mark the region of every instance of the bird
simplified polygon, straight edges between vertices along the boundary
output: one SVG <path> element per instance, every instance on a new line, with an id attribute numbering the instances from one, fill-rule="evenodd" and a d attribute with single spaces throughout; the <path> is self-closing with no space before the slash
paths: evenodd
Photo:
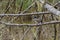
<path id="1" fill-rule="evenodd" d="M 36 23 L 41 23 L 42 21 L 42 17 L 34 16 L 32 20 Z"/>

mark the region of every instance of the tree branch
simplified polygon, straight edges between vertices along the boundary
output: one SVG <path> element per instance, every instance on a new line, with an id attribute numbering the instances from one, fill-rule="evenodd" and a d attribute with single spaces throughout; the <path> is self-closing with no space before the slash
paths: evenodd
<path id="1" fill-rule="evenodd" d="M 0 14 L 0 16 L 24 16 L 35 15 L 47 14 L 51 14 L 48 12 L 33 12 L 35 13 L 31 13 L 19 14 Z"/>
<path id="2" fill-rule="evenodd" d="M 47 3 L 44 3 L 44 0 L 40 0 L 41 3 L 44 4 L 44 8 L 45 8 L 50 12 L 53 14 L 60 16 L 60 11 L 56 9 L 52 6 Z"/>
<path id="3" fill-rule="evenodd" d="M 1 24 L 4 24 L 8 26 L 39 26 L 43 25 L 54 24 L 59 24 L 60 22 L 60 21 L 53 21 L 41 23 L 35 24 L 21 24 L 9 23 L 4 22 L 0 21 Z"/>
<path id="4" fill-rule="evenodd" d="M 44 7 L 48 9 L 47 10 L 54 14 L 59 16 L 60 15 L 60 11 L 56 9 L 52 6 L 48 4 L 45 4 Z"/>

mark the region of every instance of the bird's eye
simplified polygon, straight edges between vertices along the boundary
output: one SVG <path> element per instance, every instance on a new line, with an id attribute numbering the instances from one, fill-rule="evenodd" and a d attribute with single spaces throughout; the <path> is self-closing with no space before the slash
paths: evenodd
<path id="1" fill-rule="evenodd" d="M 35 15 L 34 18 L 37 18 Z"/>

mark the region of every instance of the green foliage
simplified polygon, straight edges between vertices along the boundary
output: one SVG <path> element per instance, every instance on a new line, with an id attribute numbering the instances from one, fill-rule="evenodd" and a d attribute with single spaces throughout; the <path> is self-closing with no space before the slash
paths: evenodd
<path id="1" fill-rule="evenodd" d="M 16 6 L 20 6 L 23 1 L 23 3 L 22 7 L 24 11 L 32 2 L 32 0 L 16 0 Z"/>
<path id="2" fill-rule="evenodd" d="M 32 5 L 32 0 L 24 0 L 23 3 L 23 10 L 25 10 L 31 3 Z"/>

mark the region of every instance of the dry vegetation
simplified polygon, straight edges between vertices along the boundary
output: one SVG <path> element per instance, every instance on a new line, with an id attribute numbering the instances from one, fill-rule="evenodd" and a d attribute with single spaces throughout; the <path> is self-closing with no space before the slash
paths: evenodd
<path id="1" fill-rule="evenodd" d="M 8 26 L 4 24 L 1 24 L 0 22 L 0 40 L 60 40 L 60 24 L 52 24 L 37 26 L 32 26 L 34 27 L 26 26 Z M 45 5 L 43 4 L 42 4 L 38 1 L 40 0 L 0 0 L 0 14 L 12 14 L 10 13 L 14 14 L 18 14 L 23 13 L 23 14 L 27 13 L 38 12 L 43 12 L 47 11 L 43 6 Z M 0 21 L 7 22 L 5 23 L 10 23 L 23 24 L 33 24 L 36 23 L 34 24 L 40 23 L 54 21 L 59 21 L 60 19 L 60 17 L 57 16 L 52 14 L 40 14 L 42 15 L 37 15 L 23 16 L 0 16 Z M 48 1 L 51 5 L 55 5 L 55 3 L 56 3 L 60 0 L 48 0 L 47 3 Z M 34 20 L 34 18 L 39 19 L 38 21 Z M 58 7 L 57 9 L 59 10 Z"/>

